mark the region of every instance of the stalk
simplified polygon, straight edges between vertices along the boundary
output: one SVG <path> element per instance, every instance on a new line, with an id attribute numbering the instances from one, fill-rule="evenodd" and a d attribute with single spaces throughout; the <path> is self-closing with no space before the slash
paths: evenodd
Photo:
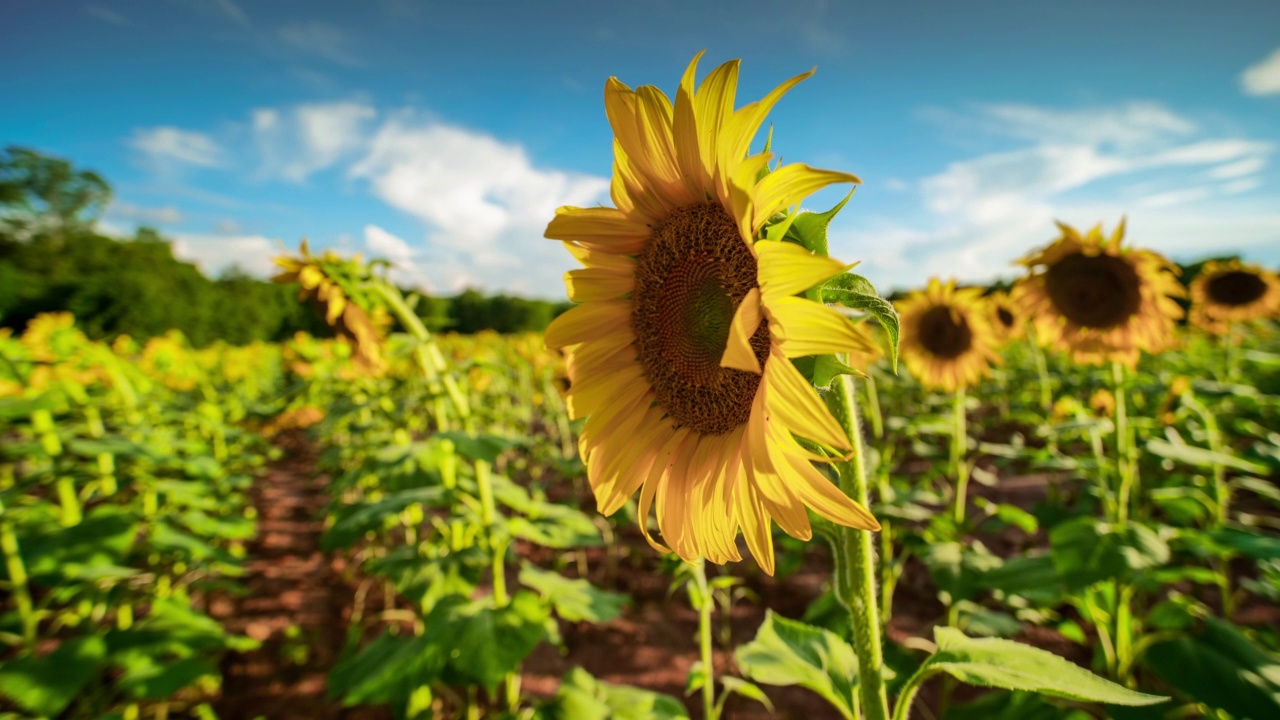
<path id="1" fill-rule="evenodd" d="M 1237 323 L 1233 322 L 1228 322 L 1228 328 L 1224 337 L 1226 360 L 1226 377 L 1228 381 L 1234 381 L 1238 376 L 1238 353 L 1236 345 L 1236 329 Z"/>
<path id="2" fill-rule="evenodd" d="M 718 713 L 715 705 L 714 668 L 714 661 L 712 649 L 712 621 L 713 603 L 705 572 L 705 561 L 700 560 L 690 563 L 698 592 L 699 636 L 700 657 L 704 673 L 704 680 L 701 692 L 705 719 L 710 720 L 718 720 Z"/>
<path id="3" fill-rule="evenodd" d="M 854 649 L 859 662 L 859 692 L 865 720 L 889 720 L 887 692 L 883 679 L 883 656 L 877 600 L 875 559 L 870 532 L 838 526 L 834 543 L 836 596 L 851 613 Z M 832 392 L 826 397 L 829 407 L 849 438 L 854 455 L 850 461 L 837 463 L 841 490 L 854 500 L 866 506 L 870 505 L 864 453 L 856 398 L 851 377 L 841 376 L 833 381 Z"/>
<path id="4" fill-rule="evenodd" d="M 1112 367 L 1115 401 L 1117 467 L 1119 478 L 1119 486 L 1117 494 L 1117 522 L 1122 525 L 1127 524 L 1130 513 L 1130 497 L 1136 493 L 1135 486 L 1136 479 L 1133 472 L 1131 440 L 1127 417 L 1127 402 L 1125 388 L 1125 369 L 1119 362 L 1113 362 Z"/>
<path id="5" fill-rule="evenodd" d="M 11 522 L 7 518 L 3 518 L 4 506 L 0 504 L 0 534 L 0 552 L 3 552 L 11 587 L 21 624 L 24 650 L 30 651 L 35 645 L 38 621 L 35 614 L 24 561 L 21 556 L 18 541 Z"/>
<path id="6" fill-rule="evenodd" d="M 966 511 L 969 473 L 965 458 L 967 447 L 966 389 L 962 386 L 954 394 L 953 436 L 951 446 L 951 473 L 956 479 L 954 517 L 958 529 L 964 523 Z"/>

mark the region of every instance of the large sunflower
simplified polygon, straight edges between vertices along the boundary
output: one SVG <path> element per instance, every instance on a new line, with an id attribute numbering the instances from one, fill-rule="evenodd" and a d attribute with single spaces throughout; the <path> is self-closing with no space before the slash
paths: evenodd
<path id="1" fill-rule="evenodd" d="M 797 539 L 812 536 L 806 507 L 837 524 L 866 529 L 880 528 L 869 511 L 851 500 L 810 463 L 827 459 L 802 447 L 793 434 L 842 451 L 850 447 L 841 427 L 789 358 L 867 350 L 865 337 L 837 310 L 794 296 L 848 267 L 788 242 L 761 239 L 766 223 L 814 191 L 834 183 L 859 182 L 853 175 L 791 164 L 768 171 L 771 154 L 746 155 L 760 124 L 779 98 L 813 71 L 784 82 L 762 100 L 734 110 L 738 60 L 716 67 L 695 90 L 696 56 L 681 79 L 674 106 L 656 86 L 628 87 L 612 77 L 605 84 L 605 108 L 614 133 L 613 207 L 559 208 L 545 235 L 560 240 L 585 267 L 565 274 L 569 297 L 581 304 L 557 318 L 545 333 L 548 347 L 564 349 L 571 386 L 566 399 L 573 418 L 588 417 L 578 443 L 600 511 L 612 515 L 639 489 L 640 527 L 655 548 L 668 550 L 649 536 L 646 518 L 653 507 L 664 543 L 686 560 L 703 557 L 718 563 L 741 559 L 735 543 L 740 528 L 751 552 L 766 572 L 773 573 L 772 520 Z"/>
<path id="2" fill-rule="evenodd" d="M 1280 282 L 1275 275 L 1255 265 L 1245 265 L 1237 259 L 1226 261 L 1209 261 L 1190 285 L 1193 323 L 1212 333 L 1221 334 L 1234 322 L 1245 322 L 1273 315 L 1280 309 Z"/>
<path id="3" fill-rule="evenodd" d="M 991 364 L 1001 362 L 994 348 L 997 341 L 989 315 L 989 309 L 981 299 L 982 288 L 957 289 L 954 280 L 944 283 L 933 277 L 925 290 L 913 292 L 897 304 L 901 331 L 901 355 L 910 372 L 925 386 L 952 392 L 975 383 L 990 373 Z"/>
<path id="4" fill-rule="evenodd" d="M 1058 240 L 1018 261 L 1031 271 L 1014 288 L 1012 300 L 1034 318 L 1037 339 L 1043 344 L 1068 353 L 1075 362 L 1089 364 L 1117 361 L 1134 367 L 1142 351 L 1159 352 L 1173 343 L 1175 322 L 1183 313 L 1174 298 L 1184 294 L 1173 267 L 1166 258 L 1152 251 L 1122 247 L 1125 227 L 1123 220 L 1109 238 L 1104 237 L 1100 224 L 1084 235 L 1068 225 L 1058 223 L 1062 235 Z"/>

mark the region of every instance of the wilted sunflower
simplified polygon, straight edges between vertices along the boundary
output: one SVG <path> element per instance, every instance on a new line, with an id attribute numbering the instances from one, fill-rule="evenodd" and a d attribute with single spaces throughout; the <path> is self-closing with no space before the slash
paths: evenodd
<path id="1" fill-rule="evenodd" d="M 1280 282 L 1275 275 L 1255 265 L 1245 265 L 1237 259 L 1207 262 L 1190 286 L 1192 305 L 1192 321 L 1198 326 L 1212 333 L 1221 334 L 1234 322 L 1245 322 L 1273 315 L 1280 309 Z"/>
<path id="2" fill-rule="evenodd" d="M 605 109 L 614 133 L 613 207 L 559 208 L 545 235 L 560 240 L 585 267 L 565 274 L 569 297 L 581 304 L 557 318 L 546 331 L 547 346 L 564 349 L 571 386 L 566 399 L 572 418 L 588 417 L 578 442 L 601 513 L 613 514 L 639 489 L 640 528 L 658 550 L 667 550 L 648 535 L 647 516 L 653 506 L 665 545 L 688 561 L 702 556 L 717 563 L 741 559 L 735 541 L 740 527 L 750 550 L 766 573 L 773 572 L 772 519 L 795 538 L 812 536 L 806 507 L 836 523 L 869 530 L 880 527 L 867 510 L 847 497 L 809 462 L 827 459 L 802 448 L 792 433 L 842 451 L 850 446 L 840 426 L 789 357 L 867 350 L 864 336 L 838 311 L 794 295 L 848 268 L 791 243 L 761 239 L 766 222 L 810 193 L 833 183 L 859 181 L 852 175 L 791 164 L 766 173 L 771 154 L 746 155 L 766 114 L 783 94 L 813 71 L 790 79 L 759 101 L 734 110 L 738 60 L 717 67 L 695 88 L 697 56 L 683 75 L 674 105 L 653 85 L 631 89 L 612 77 L 605 84 Z"/>
<path id="3" fill-rule="evenodd" d="M 358 260 L 344 260 L 330 250 L 319 256 L 312 256 L 306 241 L 302 240 L 299 257 L 286 256 L 276 257 L 273 262 L 284 270 L 271 279 L 278 283 L 296 283 L 300 286 L 299 297 L 313 304 L 322 314 L 338 336 L 351 344 L 356 365 L 365 372 L 380 373 L 387 367 L 380 351 L 384 334 L 382 328 L 390 322 L 381 308 L 374 308 L 372 317 L 351 297 L 356 290 L 349 282 L 344 284 L 343 274 L 359 274 L 363 267 Z"/>
<path id="4" fill-rule="evenodd" d="M 1057 223 L 1063 235 L 1050 245 L 1019 260 L 1031 273 L 1016 284 L 1012 294 L 1013 302 L 1034 318 L 1037 339 L 1043 344 L 1068 353 L 1076 363 L 1095 364 L 1115 360 L 1131 367 L 1137 364 L 1141 351 L 1158 352 L 1172 344 L 1175 320 L 1183 315 L 1174 298 L 1184 294 L 1173 265 L 1156 252 L 1122 247 L 1125 225 L 1123 219 L 1110 238 L 1105 238 L 1099 224 L 1083 235 L 1068 225 Z"/>
<path id="5" fill-rule="evenodd" d="M 897 304 L 901 331 L 901 353 L 907 368 L 925 386 L 951 392 L 976 383 L 989 373 L 992 363 L 1001 362 L 995 350 L 996 339 L 987 307 L 981 299 L 982 288 L 957 289 L 954 281 L 943 282 L 933 277 L 925 290 L 913 292 Z"/>
<path id="6" fill-rule="evenodd" d="M 1025 333 L 1025 314 L 1016 306 L 1007 292 L 998 290 L 983 297 L 988 310 L 990 324 L 994 335 L 999 342 L 1008 342 L 1021 338 Z"/>

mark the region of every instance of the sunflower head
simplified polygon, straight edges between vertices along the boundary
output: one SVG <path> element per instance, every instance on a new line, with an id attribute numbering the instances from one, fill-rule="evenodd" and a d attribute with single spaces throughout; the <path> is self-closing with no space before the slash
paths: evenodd
<path id="1" fill-rule="evenodd" d="M 546 331 L 546 345 L 564 352 L 569 383 L 565 401 L 572 418 L 587 417 L 578 446 L 601 512 L 611 515 L 638 491 L 642 531 L 655 547 L 720 563 L 741 558 L 735 542 L 739 531 L 766 573 L 773 571 L 772 522 L 796 538 L 812 536 L 806 507 L 830 521 L 853 527 L 879 529 L 870 512 L 845 496 L 811 463 L 842 454 L 850 446 L 842 430 L 791 358 L 828 354 L 874 352 L 866 336 L 839 311 L 796 295 L 846 270 L 848 266 L 787 240 L 797 204 L 808 194 L 833 183 L 859 182 L 855 176 L 796 164 L 771 166 L 769 152 L 749 154 L 750 145 L 772 105 L 809 73 L 788 80 L 759 101 L 734 109 L 739 62 L 722 64 L 697 84 L 697 57 L 682 76 L 674 104 L 655 86 L 628 87 L 613 77 L 605 83 L 605 109 L 614 133 L 613 207 L 559 208 L 545 236 L 562 242 L 583 267 L 565 274 L 569 297 L 580 304 L 557 318 Z M 664 545 L 650 537 L 646 520 L 653 508 Z M 798 435 L 830 450 L 819 455 L 799 445 Z"/>
<path id="2" fill-rule="evenodd" d="M 1193 323 L 1211 333 L 1223 334 L 1232 322 L 1245 322 L 1273 315 L 1280 309 L 1280 278 L 1256 265 L 1247 265 L 1236 259 L 1225 261 L 1211 261 L 1205 264 L 1190 286 L 1192 304 L 1191 317 Z"/>
<path id="3" fill-rule="evenodd" d="M 278 283 L 298 283 L 300 297 L 316 307 L 337 335 L 352 346 L 356 366 L 370 374 L 379 374 L 387 368 L 381 352 L 389 317 L 384 308 L 375 304 L 371 295 L 362 289 L 363 282 L 371 273 L 358 254 L 350 259 L 343 259 L 330 249 L 318 256 L 310 254 L 307 241 L 303 239 L 298 257 L 281 256 L 274 259 L 275 264 L 283 270 L 271 279 Z"/>
<path id="4" fill-rule="evenodd" d="M 1001 290 L 997 290 L 983 297 L 988 315 L 988 321 L 998 342 L 1009 342 L 1024 337 L 1026 320 L 1024 313 L 1017 306 L 1007 292 Z"/>
<path id="5" fill-rule="evenodd" d="M 1012 294 L 1013 302 L 1033 317 L 1038 341 L 1070 354 L 1075 362 L 1095 364 L 1114 360 L 1133 367 L 1142 351 L 1157 352 L 1167 348 L 1173 341 L 1174 322 L 1183 314 L 1175 299 L 1183 294 L 1173 265 L 1155 252 L 1122 247 L 1125 227 L 1123 220 L 1109 238 L 1103 235 L 1100 224 L 1084 234 L 1060 222 L 1061 238 L 1019 261 L 1029 269 L 1029 274 L 1017 283 Z"/>
<path id="6" fill-rule="evenodd" d="M 925 290 L 913 292 L 897 304 L 901 330 L 901 349 L 903 360 L 910 372 L 925 386 L 951 392 L 975 383 L 989 374 L 992 364 L 1002 361 L 995 350 L 996 340 L 989 308 L 981 299 L 982 290 L 978 288 L 957 289 L 954 280 L 944 283 L 934 277 Z"/>

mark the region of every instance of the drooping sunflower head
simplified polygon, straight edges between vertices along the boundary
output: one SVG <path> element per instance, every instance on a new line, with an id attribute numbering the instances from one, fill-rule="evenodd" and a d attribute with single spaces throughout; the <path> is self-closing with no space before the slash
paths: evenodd
<path id="1" fill-rule="evenodd" d="M 630 88 L 611 77 L 605 85 L 605 109 L 614 133 L 613 207 L 559 208 L 545 235 L 562 242 L 584 267 L 565 274 L 569 297 L 580 304 L 556 319 L 545 333 L 548 347 L 564 350 L 570 387 L 565 396 L 571 416 L 587 418 L 578 443 L 600 511 L 611 515 L 638 491 L 642 531 L 656 548 L 667 549 L 649 536 L 646 518 L 654 508 L 663 542 L 684 559 L 703 557 L 717 563 L 741 559 L 735 543 L 739 530 L 765 572 L 773 571 L 772 521 L 799 539 L 812 535 L 806 507 L 834 522 L 859 528 L 879 528 L 869 511 L 847 498 L 810 462 L 828 459 L 801 447 L 796 434 L 838 453 L 850 447 L 842 429 L 790 358 L 823 354 L 873 351 L 865 335 L 838 311 L 795 295 L 845 271 L 848 266 L 784 240 L 781 218 L 806 195 L 833 183 L 858 182 L 855 176 L 796 164 L 770 168 L 770 153 L 747 154 L 758 129 L 776 101 L 809 73 L 792 78 L 759 101 L 734 109 L 738 61 L 722 64 L 696 85 L 697 57 L 683 75 L 674 104 L 656 86 Z"/>
<path id="2" fill-rule="evenodd" d="M 1019 339 L 1025 335 L 1026 316 L 1017 306 L 1008 293 L 1001 290 L 997 290 L 983 297 L 988 313 L 988 319 L 994 335 L 999 342 L 1004 343 Z"/>
<path id="3" fill-rule="evenodd" d="M 992 364 L 1002 361 L 995 350 L 996 338 L 991 322 L 989 309 L 981 299 L 982 288 L 957 289 L 954 281 L 943 282 L 936 278 L 930 280 L 926 289 L 912 293 L 896 304 L 900 320 L 902 357 L 909 371 L 925 386 L 951 392 L 973 384 L 989 374 Z"/>
<path id="4" fill-rule="evenodd" d="M 271 279 L 278 283 L 298 283 L 299 297 L 309 302 L 319 311 L 338 336 L 351 345 L 356 366 L 365 372 L 379 374 L 385 370 L 386 364 L 381 350 L 389 317 L 384 309 L 374 304 L 360 288 L 360 281 L 368 275 L 368 270 L 358 256 L 345 260 L 329 249 L 319 256 L 311 254 L 306 240 L 302 240 L 298 257 L 280 256 L 273 260 L 283 271 Z"/>
<path id="5" fill-rule="evenodd" d="M 1133 367 L 1143 351 L 1158 352 L 1168 347 L 1174 340 L 1174 323 L 1183 314 L 1175 299 L 1183 294 L 1175 269 L 1163 256 L 1151 251 L 1122 247 L 1125 227 L 1123 220 L 1109 238 L 1104 236 L 1100 225 L 1083 234 L 1060 222 L 1061 237 L 1045 248 L 1030 254 L 1019 262 L 1029 268 L 1029 274 L 1017 283 L 1012 294 L 1013 302 L 1032 316 L 1039 342 L 1071 354 L 1073 361 L 1088 364 L 1117 361 Z"/>
<path id="6" fill-rule="evenodd" d="M 1234 322 L 1245 322 L 1273 315 L 1280 309 L 1280 278 L 1256 265 L 1247 265 L 1236 259 L 1225 261 L 1211 261 L 1205 264 L 1190 286 L 1192 304 L 1191 319 L 1194 324 L 1214 334 L 1221 334 Z"/>

